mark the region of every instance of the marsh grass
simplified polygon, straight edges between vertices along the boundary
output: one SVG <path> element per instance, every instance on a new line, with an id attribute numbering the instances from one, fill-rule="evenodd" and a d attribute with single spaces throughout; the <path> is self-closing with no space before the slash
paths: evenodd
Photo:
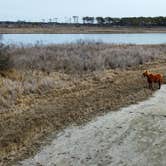
<path id="1" fill-rule="evenodd" d="M 10 65 L 10 61 L 9 60 L 10 56 L 8 50 L 9 52 L 9 46 L 8 45 L 4 45 L 4 44 L 0 42 L 0 71 L 8 69 Z M 0 40 L 1 42 L 1 38 Z"/>
<path id="2" fill-rule="evenodd" d="M 53 89 L 54 85 L 56 84 L 56 80 L 54 77 L 50 76 L 49 77 L 44 74 L 35 73 L 34 71 L 28 71 L 26 72 L 18 71 L 14 69 L 13 69 L 9 71 L 4 71 L 3 74 L 7 77 L 0 77 L 0 111 L 4 111 L 4 109 L 14 108 L 15 105 L 19 104 L 20 99 L 31 94 L 42 94 L 51 89 Z"/>
<path id="3" fill-rule="evenodd" d="M 1 71 L 0 80 L 0 150 L 0 165 L 5 165 L 2 163 L 9 163 L 18 158 L 35 153 L 40 142 L 39 140 L 45 137 L 53 131 L 58 131 L 70 124 L 81 124 L 91 120 L 94 116 L 101 115 L 111 110 L 116 110 L 120 108 L 143 100 L 152 95 L 152 92 L 146 88 L 146 80 L 142 79 L 142 70 L 148 67 L 149 63 L 138 68 L 134 71 L 128 70 L 120 70 L 139 65 L 148 62 L 155 61 L 155 63 L 150 63 L 151 67 L 156 71 L 161 73 L 165 73 L 165 62 L 162 64 L 155 60 L 165 58 L 166 49 L 165 45 L 150 45 L 146 46 L 136 45 L 116 45 L 100 43 L 88 43 L 82 42 L 75 44 L 41 46 L 43 45 L 27 46 L 20 46 L 10 45 L 8 49 L 9 61 L 9 68 L 5 70 Z M 106 70 L 108 69 L 118 69 L 116 70 Z"/>
<path id="4" fill-rule="evenodd" d="M 1 108 L 6 108 L 14 106 L 21 97 L 31 94 L 41 94 L 48 90 L 55 88 L 55 85 L 60 87 L 64 84 L 65 85 L 66 80 L 63 80 L 65 73 L 71 78 L 81 77 L 79 75 L 94 72 L 99 72 L 107 69 L 126 68 L 139 65 L 148 62 L 158 59 L 165 59 L 166 49 L 165 45 L 119 45 L 99 43 L 87 42 L 80 41 L 75 44 L 69 44 L 51 45 L 45 46 L 38 44 L 32 46 L 28 46 L 20 45 L 22 46 L 11 45 L 7 47 L 2 47 L 0 56 L 3 58 L 8 55 L 6 61 L 8 68 L 0 71 L 1 76 L 0 79 L 0 102 Z M 61 75 L 61 77 L 55 77 Z"/>
<path id="5" fill-rule="evenodd" d="M 62 71 L 66 73 L 76 73 L 89 72 L 107 69 L 125 68 L 142 64 L 158 59 L 164 58 L 166 57 L 162 56 L 166 54 L 166 49 L 165 45 L 116 45 L 112 44 L 96 43 L 80 42 L 76 44 L 65 44 L 44 46 L 42 45 L 38 45 L 26 47 L 22 46 L 21 47 L 13 46 L 10 49 L 10 58 L 12 67 L 23 70 L 31 69 L 32 70 L 41 70 L 49 72 L 54 71 Z"/>

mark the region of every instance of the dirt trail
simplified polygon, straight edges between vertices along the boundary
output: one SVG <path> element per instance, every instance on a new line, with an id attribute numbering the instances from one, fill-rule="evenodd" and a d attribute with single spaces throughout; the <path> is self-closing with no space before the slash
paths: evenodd
<path id="1" fill-rule="evenodd" d="M 119 166 L 165 166 L 166 164 L 166 127 L 166 85 L 163 85 L 161 89 L 155 93 L 153 97 L 146 101 L 140 103 L 136 105 L 132 105 L 121 110 L 117 112 L 113 112 L 109 113 L 104 116 L 99 117 L 86 125 L 81 127 L 71 127 L 66 129 L 62 132 L 57 135 L 54 139 L 50 145 L 44 147 L 37 155 L 32 158 L 20 162 L 20 165 L 27 166 L 31 165 L 32 166 L 42 165 L 43 166 L 82 166 L 99 165 L 106 166 L 104 165 Z"/>

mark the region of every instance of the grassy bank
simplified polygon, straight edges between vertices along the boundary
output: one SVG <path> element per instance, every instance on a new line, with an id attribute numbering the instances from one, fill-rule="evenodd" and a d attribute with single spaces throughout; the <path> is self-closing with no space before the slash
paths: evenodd
<path id="1" fill-rule="evenodd" d="M 9 59 L 9 64 L 8 69 L 1 71 L 0 82 L 1 105 L 0 112 L 0 163 L 3 165 L 11 165 L 16 160 L 31 155 L 37 151 L 43 139 L 53 131 L 58 131 L 71 124 L 81 124 L 86 122 L 97 116 L 110 111 L 114 111 L 120 108 L 137 102 L 143 100 L 152 95 L 153 92 L 148 89 L 146 82 L 142 77 L 142 72 L 146 69 L 165 74 L 166 66 L 165 56 L 166 52 L 165 45 L 140 46 L 134 45 L 114 45 L 104 44 L 82 43 L 77 44 L 42 46 L 38 45 L 33 47 L 24 47 L 10 46 L 7 51 Z"/>
<path id="2" fill-rule="evenodd" d="M 68 26 L 64 25 L 52 25 L 54 26 L 46 27 L 39 26 L 33 27 L 0 27 L 0 34 L 28 34 L 38 33 L 40 34 L 44 33 L 45 34 L 72 34 L 95 34 L 106 34 L 123 33 L 166 33 L 166 28 L 164 27 L 125 27 L 121 27 L 103 26 L 89 26 L 91 25 L 86 26 L 82 25 L 78 26 L 72 25 Z"/>

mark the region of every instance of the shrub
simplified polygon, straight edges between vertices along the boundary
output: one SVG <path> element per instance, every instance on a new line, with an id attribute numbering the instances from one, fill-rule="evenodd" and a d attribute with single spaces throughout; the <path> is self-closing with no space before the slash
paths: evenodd
<path id="1" fill-rule="evenodd" d="M 5 70 L 9 68 L 9 60 L 10 62 L 9 57 L 8 51 L 9 47 L 1 43 L 0 44 L 0 68 L 1 72 L 3 70 Z"/>
<path id="2" fill-rule="evenodd" d="M 115 68 L 124 68 L 141 64 L 151 61 L 158 58 L 166 58 L 162 55 L 166 54 L 166 49 L 165 45 L 119 45 L 99 43 L 85 42 L 79 42 L 75 44 L 64 44 L 44 46 L 42 45 L 34 46 L 20 47 L 14 46 L 10 48 L 11 60 L 14 68 L 25 69 L 32 69 L 42 70 L 47 72 L 54 71 L 60 71 L 74 73 L 78 73 L 87 72 L 106 69 Z"/>

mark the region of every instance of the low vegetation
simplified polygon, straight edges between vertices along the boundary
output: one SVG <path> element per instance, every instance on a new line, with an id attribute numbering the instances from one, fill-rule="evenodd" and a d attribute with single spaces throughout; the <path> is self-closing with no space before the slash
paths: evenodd
<path id="1" fill-rule="evenodd" d="M 40 45 L 25 47 L 23 46 L 19 47 L 15 46 L 11 46 L 9 50 L 10 58 L 12 66 L 10 67 L 23 70 L 31 69 L 32 70 L 41 70 L 50 72 L 51 71 L 59 71 L 67 73 L 77 73 L 97 71 L 101 70 L 110 69 L 121 68 L 125 68 L 142 64 L 158 59 L 165 58 L 166 50 L 165 45 L 117 45 L 100 43 L 86 42 L 81 41 L 76 44 L 70 44 L 54 45 L 44 46 Z"/>
<path id="2" fill-rule="evenodd" d="M 10 61 L 9 63 L 9 56 L 8 51 L 9 47 L 1 43 L 0 44 L 0 71 L 8 69 Z"/>
<path id="3" fill-rule="evenodd" d="M 0 79 L 0 107 L 4 109 L 8 109 L 10 107 L 14 108 L 14 106 L 19 100 L 23 95 L 28 95 L 32 93 L 40 94 L 45 92 L 49 90 L 54 87 L 60 77 L 62 78 L 65 74 L 69 74 L 72 79 L 79 77 L 79 75 L 111 69 L 126 69 L 131 67 L 135 67 L 143 64 L 149 62 L 159 59 L 165 59 L 166 49 L 165 45 L 117 45 L 100 43 L 86 42 L 81 41 L 76 44 L 48 45 L 50 46 L 39 45 L 24 47 L 26 46 L 16 46 L 14 45 L 6 46 L 2 44 L 0 46 L 0 73 L 2 77 Z"/>
<path id="4" fill-rule="evenodd" d="M 165 57 L 166 53 L 166 49 L 165 45 L 117 45 L 100 43 L 86 42 L 81 41 L 76 44 L 48 45 L 50 46 L 37 45 L 33 46 L 19 46 L 11 45 L 7 47 L 2 46 L 0 58 L 5 59 L 3 68 L 0 72 L 0 149 L 0 164 L 9 166 L 16 160 L 36 152 L 40 144 L 40 140 L 52 132 L 57 131 L 72 123 L 80 124 L 89 120 L 95 116 L 100 115 L 111 110 L 112 111 L 124 106 L 135 103 L 146 98 L 152 94 L 152 90 L 146 89 L 147 85 L 146 81 L 142 79 L 142 73 L 144 69 L 148 69 L 162 73 L 166 70 L 166 61 Z"/>

